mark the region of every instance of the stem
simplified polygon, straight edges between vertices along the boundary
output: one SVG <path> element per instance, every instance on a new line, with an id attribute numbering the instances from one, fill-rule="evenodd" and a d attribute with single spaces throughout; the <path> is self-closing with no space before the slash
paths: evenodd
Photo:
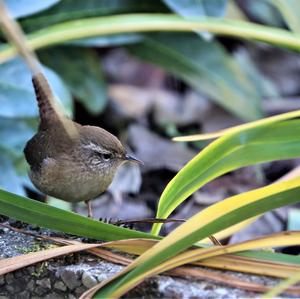
<path id="1" fill-rule="evenodd" d="M 206 17 L 185 19 L 179 16 L 170 14 L 132 14 L 128 15 L 120 15 L 83 19 L 62 23 L 28 34 L 28 45 L 34 50 L 73 40 L 113 34 L 137 32 L 162 31 L 181 31 L 185 32 L 202 31 L 206 31 L 220 35 L 232 36 L 244 39 L 256 40 L 297 50 L 300 50 L 300 35 L 283 29 L 260 25 L 238 20 L 223 19 Z M 0 52 L 0 62 L 6 61 L 12 58 L 16 55 L 16 49 L 10 46 L 4 46 Z"/>

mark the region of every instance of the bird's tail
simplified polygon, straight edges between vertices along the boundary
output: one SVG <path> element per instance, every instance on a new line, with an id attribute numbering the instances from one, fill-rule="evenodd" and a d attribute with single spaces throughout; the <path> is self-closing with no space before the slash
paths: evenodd
<path id="1" fill-rule="evenodd" d="M 41 65 L 36 55 L 29 46 L 21 28 L 18 24 L 9 14 L 6 8 L 3 0 L 0 0 L 0 22 L 1 28 L 9 43 L 14 46 L 20 55 L 25 61 L 32 73 L 32 80 L 38 104 L 40 117 L 40 127 L 46 126 L 55 121 L 59 121 L 65 128 L 68 133 L 73 136 L 76 129 L 70 127 L 70 122 L 66 122 L 64 117 L 55 100 L 55 97 L 46 78 L 43 73 Z"/>

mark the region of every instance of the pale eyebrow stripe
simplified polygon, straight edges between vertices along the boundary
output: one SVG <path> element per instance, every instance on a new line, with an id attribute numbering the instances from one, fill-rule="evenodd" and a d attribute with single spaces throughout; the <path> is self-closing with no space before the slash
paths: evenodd
<path id="1" fill-rule="evenodd" d="M 84 143 L 83 148 L 90 149 L 97 152 L 105 154 L 109 154 L 110 152 L 99 145 L 97 145 L 91 142 L 92 143 L 85 144 Z"/>

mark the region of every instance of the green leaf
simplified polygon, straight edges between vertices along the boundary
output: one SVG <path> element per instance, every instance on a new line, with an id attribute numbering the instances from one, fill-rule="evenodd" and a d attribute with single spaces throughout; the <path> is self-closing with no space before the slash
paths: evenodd
<path id="1" fill-rule="evenodd" d="M 164 0 L 165 3 L 175 12 L 180 15 L 185 17 L 198 16 L 212 16 L 217 17 L 224 16 L 227 2 L 227 0 L 171 0 Z"/>
<path id="2" fill-rule="evenodd" d="M 142 0 L 137 1 L 135 0 L 84 0 L 86 1 L 78 0 L 65 0 L 60 2 L 51 8 L 21 22 L 22 27 L 27 31 L 31 31 L 46 27 L 61 22 L 83 18 L 101 16 L 116 14 L 126 13 L 149 12 L 167 12 L 168 10 L 164 4 L 159 0 L 150 0 L 152 1 Z"/>
<path id="3" fill-rule="evenodd" d="M 295 158 L 300 156 L 300 144 L 299 140 L 300 128 L 300 120 L 297 119 L 293 120 L 288 120 L 276 123 L 269 123 L 259 125 L 231 133 L 226 134 L 213 142 L 182 168 L 166 187 L 160 199 L 157 214 L 158 218 L 167 218 L 173 210 L 189 196 L 205 184 L 217 177 L 228 172 L 241 167 L 269 161 Z M 158 233 L 159 229 L 162 225 L 154 224 L 152 232 Z"/>
<path id="4" fill-rule="evenodd" d="M 281 293 L 284 293 L 285 290 L 292 286 L 297 284 L 300 280 L 300 271 L 297 271 L 297 272 L 287 279 L 282 281 L 269 291 L 267 292 L 262 296 L 261 297 L 262 299 L 273 298 L 278 298 Z"/>
<path id="5" fill-rule="evenodd" d="M 100 60 L 95 51 L 87 48 L 71 47 L 56 47 L 52 49 L 42 51 L 40 57 L 42 62 L 57 72 L 64 80 L 74 95 L 88 110 L 91 114 L 97 114 L 103 110 L 107 102 L 107 93 L 106 86 L 101 69 Z"/>
<path id="6" fill-rule="evenodd" d="M 115 34 L 136 32 L 163 31 L 183 31 L 187 32 L 196 31 L 200 31 L 211 32 L 215 34 L 235 37 L 243 39 L 256 40 L 300 51 L 300 40 L 298 36 L 286 30 L 264 26 L 248 22 L 238 20 L 222 19 L 217 19 L 208 17 L 202 18 L 194 18 L 186 20 L 176 15 L 160 14 L 132 14 L 130 15 L 124 15 L 84 19 L 58 24 L 54 26 L 43 29 L 28 35 L 28 45 L 34 50 L 80 39 Z M 7 45 L 3 45 L 0 49 L 0 62 L 4 62 L 16 56 L 16 49 Z"/>
<path id="7" fill-rule="evenodd" d="M 142 280 L 150 276 L 196 260 L 200 260 L 217 255 L 270 246 L 281 246 L 291 244 L 298 244 L 300 232 L 282 233 L 243 242 L 235 244 L 227 245 L 225 249 L 220 246 L 190 250 L 177 255 L 194 244 L 194 243 L 219 231 L 230 226 L 273 209 L 283 206 L 299 202 L 300 188 L 300 177 L 291 180 L 274 184 L 248 192 L 228 198 L 209 207 L 197 214 L 181 225 L 162 240 L 135 260 L 126 268 L 111 282 L 100 291 L 95 298 L 107 298 L 120 296 Z"/>
<path id="8" fill-rule="evenodd" d="M 12 17 L 16 18 L 28 16 L 50 7 L 60 1 L 61 0 L 42 0 L 44 1 L 36 0 L 4 0 L 5 4 Z"/>
<path id="9" fill-rule="evenodd" d="M 75 213 L 70 212 L 53 207 L 46 204 L 23 197 L 17 195 L 0 189 L 0 208 L 1 214 L 24 222 L 59 231 L 76 235 L 95 239 L 108 241 L 125 239 L 130 238 L 156 238 L 149 234 L 116 226 L 87 218 Z"/>
<path id="10" fill-rule="evenodd" d="M 114 35 L 110 35 L 97 37 L 78 40 L 72 41 L 66 43 L 67 45 L 71 45 L 89 47 L 101 47 L 118 46 L 137 43 L 143 40 L 143 35 L 137 34 L 116 34 Z"/>
<path id="11" fill-rule="evenodd" d="M 70 211 L 72 211 L 72 204 L 69 202 L 64 201 L 50 196 L 48 196 L 47 199 L 47 204 L 54 207 L 65 210 Z"/>
<path id="12" fill-rule="evenodd" d="M 193 34 L 170 34 L 162 33 L 150 35 L 141 43 L 130 47 L 130 49 L 135 55 L 153 63 L 157 64 L 185 81 L 197 90 L 208 95 L 212 99 L 229 111 L 246 120 L 251 120 L 259 118 L 261 116 L 259 104 L 260 96 L 245 73 L 217 41 L 207 41 Z"/>
<path id="13" fill-rule="evenodd" d="M 20 156 L 22 152 L 26 142 L 33 136 L 34 130 L 27 124 L 23 121 L 14 119 L 0 117 L 0 146 L 11 152 L 12 152 L 16 155 Z"/>
<path id="14" fill-rule="evenodd" d="M 164 3 L 169 7 L 176 13 L 180 15 L 185 18 L 193 17 L 208 16 L 219 17 L 224 16 L 226 10 L 227 0 L 164 0 Z M 198 34 L 202 37 L 209 40 L 212 38 L 211 34 L 207 32 L 199 32 Z"/>
<path id="15" fill-rule="evenodd" d="M 281 27 L 285 24 L 279 12 L 278 11 L 271 3 L 272 0 L 257 0 L 255 1 L 247 1 L 246 6 L 247 4 L 247 10 L 251 16 L 257 20 L 261 23 L 276 27 Z"/>
<path id="16" fill-rule="evenodd" d="M 31 74 L 26 65 L 19 59 L 16 59 L 0 65 L 0 117 L 34 117 L 38 115 L 38 110 L 34 92 L 31 80 Z M 72 111 L 72 103 L 70 94 L 59 77 L 51 70 L 45 67 L 45 74 L 48 79 L 51 86 L 66 110 L 67 114 L 70 115 Z"/>
<path id="17" fill-rule="evenodd" d="M 254 86 L 254 87 L 258 94 L 262 96 L 264 98 L 278 98 L 279 96 L 278 92 L 275 85 L 274 85 L 272 81 L 267 78 L 262 74 L 259 71 L 255 66 L 247 51 L 239 50 L 234 56 L 236 62 L 239 66 L 247 75 L 247 76 Z"/>
<path id="18" fill-rule="evenodd" d="M 25 195 L 25 192 L 22 186 L 22 181 L 17 174 L 14 168 L 14 166 L 11 157 L 0 148 L 0 170 L 1 168 L 0 175 L 0 188 L 16 193 L 20 195 Z"/>
<path id="19" fill-rule="evenodd" d="M 300 33 L 300 2 L 297 0 L 270 0 L 271 3 L 279 10 L 283 17 L 286 23 L 291 30 L 296 33 Z"/>

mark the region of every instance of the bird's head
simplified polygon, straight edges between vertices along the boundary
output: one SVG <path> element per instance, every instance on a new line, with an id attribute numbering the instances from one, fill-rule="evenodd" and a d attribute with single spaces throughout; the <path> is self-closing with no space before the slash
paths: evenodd
<path id="1" fill-rule="evenodd" d="M 101 128 L 92 126 L 82 126 L 80 134 L 80 144 L 81 150 L 87 165 L 94 170 L 99 170 L 107 173 L 114 174 L 119 166 L 125 162 L 133 162 L 143 164 L 141 161 L 130 155 L 126 151 L 124 147 L 117 137 L 116 137 L 107 131 Z"/>

